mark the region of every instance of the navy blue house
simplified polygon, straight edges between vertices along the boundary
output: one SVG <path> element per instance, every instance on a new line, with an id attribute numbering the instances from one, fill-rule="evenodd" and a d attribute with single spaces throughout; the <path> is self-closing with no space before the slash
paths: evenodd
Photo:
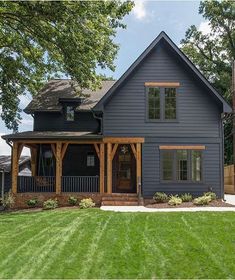
<path id="1" fill-rule="evenodd" d="M 60 195 L 73 192 L 91 194 L 97 193 L 103 197 L 111 196 L 117 193 L 137 195 L 150 199 L 156 191 L 172 194 L 191 193 L 195 196 L 212 189 L 219 197 L 223 197 L 223 118 L 225 114 L 231 112 L 231 108 L 186 56 L 177 47 L 163 31 L 129 68 L 118 81 L 103 81 L 101 88 L 94 92 L 77 88 L 70 80 L 53 80 L 47 83 L 44 87 L 26 108 L 25 112 L 34 115 L 34 130 L 3 136 L 4 139 L 13 144 L 12 157 L 13 161 L 12 189 L 14 193 L 36 192 L 53 193 Z M 23 146 L 31 148 L 31 163 L 32 173 L 31 177 L 18 176 L 18 169 L 17 162 Z M 82 92 L 84 97 L 78 97 L 77 91 Z"/>

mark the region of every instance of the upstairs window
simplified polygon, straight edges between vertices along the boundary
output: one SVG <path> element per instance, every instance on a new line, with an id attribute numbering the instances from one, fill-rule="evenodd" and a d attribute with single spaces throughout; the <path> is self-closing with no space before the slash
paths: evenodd
<path id="1" fill-rule="evenodd" d="M 151 121 L 158 120 L 158 121 L 171 120 L 176 120 L 177 118 L 177 99 L 176 88 L 170 87 L 169 88 L 163 87 L 147 87 L 147 119 Z"/>
<path id="2" fill-rule="evenodd" d="M 73 121 L 74 121 L 75 114 L 74 111 L 74 107 L 72 106 L 67 105 L 66 108 L 66 121 L 70 121 L 68 122 Z"/>
<path id="3" fill-rule="evenodd" d="M 90 167 L 94 167 L 95 165 L 95 157 L 94 153 L 88 153 L 87 156 L 87 166 Z"/>

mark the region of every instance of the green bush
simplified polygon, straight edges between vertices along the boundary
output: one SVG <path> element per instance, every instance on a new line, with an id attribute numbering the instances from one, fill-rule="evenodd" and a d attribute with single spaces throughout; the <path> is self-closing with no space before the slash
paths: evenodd
<path id="1" fill-rule="evenodd" d="M 43 205 L 43 209 L 47 210 L 52 209 L 54 209 L 58 207 L 58 203 L 57 199 L 49 199 L 45 201 L 44 201 Z"/>
<path id="2" fill-rule="evenodd" d="M 204 195 L 204 196 L 199 197 L 194 199 L 193 203 L 196 205 L 208 205 L 211 201 L 211 197 L 209 196 Z"/>
<path id="3" fill-rule="evenodd" d="M 184 193 L 186 194 L 182 194 L 180 197 L 182 200 L 182 202 L 191 202 L 193 199 L 192 195 L 188 193 Z"/>
<path id="4" fill-rule="evenodd" d="M 156 192 L 153 197 L 153 198 L 156 202 L 157 203 L 163 203 L 168 202 L 169 198 L 167 194 L 163 192 Z"/>
<path id="5" fill-rule="evenodd" d="M 4 200 L 3 198 L 1 203 L 4 208 L 7 209 L 13 208 L 13 207 L 15 203 L 15 199 L 11 191 L 9 191 L 6 195 L 5 193 Z"/>
<path id="6" fill-rule="evenodd" d="M 211 201 L 218 199 L 217 198 L 216 194 L 213 192 L 208 192 L 204 193 L 204 196 L 210 196 L 211 197 Z"/>
<path id="7" fill-rule="evenodd" d="M 168 204 L 172 206 L 176 206 L 182 204 L 182 200 L 178 195 L 172 196 L 174 195 L 171 195 L 169 200 L 168 203 Z"/>
<path id="8" fill-rule="evenodd" d="M 71 205 L 73 205 L 73 206 L 77 204 L 78 199 L 76 197 L 72 196 L 71 195 L 68 199 L 68 203 Z"/>
<path id="9" fill-rule="evenodd" d="M 95 204 L 91 198 L 85 198 L 87 199 L 82 199 L 79 204 L 80 208 L 82 209 L 91 208 L 95 206 Z"/>
<path id="10" fill-rule="evenodd" d="M 38 199 L 36 198 L 32 198 L 34 199 L 31 199 L 26 202 L 29 207 L 36 207 L 38 203 Z"/>

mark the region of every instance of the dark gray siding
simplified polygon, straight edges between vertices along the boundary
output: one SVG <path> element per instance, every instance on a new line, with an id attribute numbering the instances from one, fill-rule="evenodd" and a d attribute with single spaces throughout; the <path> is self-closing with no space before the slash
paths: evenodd
<path id="1" fill-rule="evenodd" d="M 99 124 L 98 120 L 94 118 L 92 112 L 76 112 L 75 115 L 75 121 L 73 122 L 69 122 L 65 121 L 63 113 L 57 112 L 42 112 L 38 113 L 35 113 L 34 118 L 34 130 L 37 131 L 89 131 L 98 132 L 99 130 Z"/>
<path id="2" fill-rule="evenodd" d="M 104 135 L 130 135 L 153 136 L 163 136 L 167 137 L 176 136 L 187 137 L 188 135 L 198 137 L 220 137 L 220 129 L 219 129 L 221 109 L 211 96 L 193 77 L 188 70 L 183 67 L 173 54 L 161 45 L 158 45 L 153 51 L 139 67 L 113 96 L 105 107 L 104 114 Z M 147 81 L 173 81 L 180 82 L 181 85 L 178 91 L 178 122 L 160 122 L 156 123 L 150 122 L 146 122 L 145 113 L 145 90 L 144 83 Z"/>
<path id="3" fill-rule="evenodd" d="M 182 193 L 189 192 L 196 196 L 201 194 L 212 187 L 219 197 L 223 197 L 223 151 L 221 121 L 222 108 L 198 81 L 189 70 L 185 68 L 179 60 L 172 52 L 160 44 L 158 45 L 129 77 L 117 91 L 104 107 L 104 122 L 103 127 L 105 136 L 140 136 L 145 138 L 142 151 L 142 179 L 143 193 L 144 197 L 151 197 L 157 191 L 163 191 L 169 193 Z M 204 179 L 203 184 L 171 184 L 161 183 L 160 178 L 160 160 L 159 145 L 168 143 L 170 145 L 180 144 L 191 145 L 201 144 L 206 145 L 206 149 L 204 153 Z M 144 83 L 148 81 L 171 82 L 180 82 L 180 87 L 178 90 L 178 119 L 174 122 L 150 122 L 146 121 L 146 117 L 145 88 Z"/>
<path id="4" fill-rule="evenodd" d="M 158 191 L 163 192 L 170 194 L 178 194 L 188 192 L 192 193 L 195 196 L 201 195 L 204 192 L 208 191 L 211 186 L 213 190 L 219 197 L 223 197 L 223 183 L 221 180 L 221 172 L 222 164 L 220 158 L 222 146 L 222 142 L 218 139 L 214 139 L 212 142 L 211 139 L 200 139 L 186 138 L 182 139 L 178 138 L 172 138 L 168 139 L 150 139 L 145 142 L 142 147 L 142 175 L 143 193 L 144 197 L 152 197 L 154 193 Z M 191 184 L 187 183 L 165 183 L 161 182 L 160 169 L 160 154 L 159 145 L 167 145 L 173 145 L 186 144 L 193 145 L 202 144 L 206 146 L 206 148 L 203 152 L 203 180 L 202 184 L 192 183 Z"/>
<path id="5" fill-rule="evenodd" d="M 4 179 L 5 181 L 4 186 L 4 190 L 5 194 L 7 191 L 8 193 L 11 187 L 11 173 L 7 172 L 5 172 Z M 1 197 L 2 189 L 2 173 L 0 173 L 0 195 Z"/>

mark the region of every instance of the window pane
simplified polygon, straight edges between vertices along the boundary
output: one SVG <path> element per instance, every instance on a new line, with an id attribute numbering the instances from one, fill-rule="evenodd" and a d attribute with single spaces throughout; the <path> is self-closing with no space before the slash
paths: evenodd
<path id="1" fill-rule="evenodd" d="M 148 115 L 149 119 L 160 119 L 160 88 L 149 88 L 148 95 L 148 111 L 149 109 Z"/>
<path id="2" fill-rule="evenodd" d="M 66 109 L 66 120 L 69 121 L 74 121 L 74 108 L 71 106 L 67 106 Z"/>
<path id="3" fill-rule="evenodd" d="M 198 182 L 202 181 L 201 180 L 201 161 L 202 155 L 201 151 L 192 151 L 192 180 Z"/>
<path id="4" fill-rule="evenodd" d="M 177 180 L 183 181 L 188 180 L 188 165 L 187 154 L 187 150 L 177 150 Z"/>
<path id="5" fill-rule="evenodd" d="M 173 154 L 174 156 L 173 151 L 165 151 L 161 153 L 163 154 L 162 155 L 163 173 L 163 180 L 173 181 L 173 163 L 174 159 Z"/>
<path id="6" fill-rule="evenodd" d="M 95 166 L 95 157 L 93 153 L 89 154 L 87 156 L 87 166 L 91 167 Z"/>
<path id="7" fill-rule="evenodd" d="M 176 89 L 174 88 L 165 88 L 165 119 L 176 119 Z"/>

